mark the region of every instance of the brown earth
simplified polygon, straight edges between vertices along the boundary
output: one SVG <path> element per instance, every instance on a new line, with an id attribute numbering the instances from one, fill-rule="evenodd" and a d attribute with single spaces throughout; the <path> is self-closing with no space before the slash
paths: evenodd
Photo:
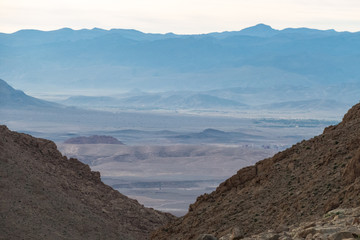
<path id="1" fill-rule="evenodd" d="M 360 205 L 360 104 L 357 104 L 345 115 L 342 122 L 335 126 L 327 127 L 321 135 L 299 143 L 284 151 L 277 154 L 273 157 L 261 161 L 252 166 L 241 169 L 238 173 L 221 184 L 214 192 L 200 196 L 194 204 L 190 205 L 188 213 L 183 217 L 178 219 L 153 233 L 152 239 L 196 239 L 203 234 L 210 234 L 218 238 L 232 233 L 234 229 L 242 233 L 242 237 L 247 237 L 283 226 L 285 228 L 292 225 L 307 221 L 314 221 L 320 218 L 327 212 L 336 208 L 352 208 Z"/>
<path id="2" fill-rule="evenodd" d="M 63 157 L 53 142 L 10 131 L 4 126 L 0 126 L 0 239 L 144 239 L 148 239 L 150 232 L 171 220 L 174 216 L 144 207 L 137 202 L 121 194 L 103 183 L 98 172 L 92 172 L 88 166 L 75 159 Z"/>
<path id="3" fill-rule="evenodd" d="M 355 208 L 343 209 L 340 208 L 335 209 L 327 213 L 323 216 L 315 221 L 309 222 L 303 222 L 289 227 L 282 225 L 278 226 L 278 227 L 250 237 L 242 238 L 242 233 L 239 229 L 235 228 L 228 234 L 220 238 L 219 240 L 232 240 L 236 239 L 253 240 L 258 240 L 262 239 L 267 240 L 298 240 L 302 239 L 311 240 L 325 240 L 358 239 L 360 238 L 360 207 Z"/>

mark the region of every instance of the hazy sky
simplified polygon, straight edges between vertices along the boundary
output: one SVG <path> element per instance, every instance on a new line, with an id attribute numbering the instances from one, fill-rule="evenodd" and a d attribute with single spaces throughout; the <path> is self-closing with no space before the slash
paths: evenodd
<path id="1" fill-rule="evenodd" d="M 260 23 L 265 23 L 276 29 L 282 29 L 288 27 L 306 27 L 322 29 L 334 29 L 340 31 L 360 31 L 360 0 L 222 0 L 87 0 L 0 0 L 0 31 L 9 33 L 22 29 L 31 29 L 52 30 L 65 27 L 76 29 L 97 27 L 106 29 L 115 28 L 131 28 L 147 32 L 202 33 L 231 30 L 239 30 Z"/>

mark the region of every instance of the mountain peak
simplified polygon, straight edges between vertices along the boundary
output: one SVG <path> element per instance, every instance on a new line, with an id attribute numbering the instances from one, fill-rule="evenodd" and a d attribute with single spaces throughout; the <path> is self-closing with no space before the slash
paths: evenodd
<path id="1" fill-rule="evenodd" d="M 270 25 L 266 25 L 266 24 L 261 23 L 259 24 L 258 24 L 252 27 L 254 29 L 261 29 L 274 30 Z"/>
<path id="2" fill-rule="evenodd" d="M 278 30 L 273 29 L 271 26 L 261 23 L 254 26 L 246 28 L 240 31 L 241 34 L 245 35 L 261 37 L 270 37 L 278 33 Z"/>

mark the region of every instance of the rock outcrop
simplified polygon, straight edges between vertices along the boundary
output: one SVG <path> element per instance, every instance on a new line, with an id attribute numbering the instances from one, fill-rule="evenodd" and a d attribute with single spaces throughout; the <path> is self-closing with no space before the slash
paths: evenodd
<path id="1" fill-rule="evenodd" d="M 236 239 L 247 237 L 276 229 L 282 226 L 285 230 L 294 225 L 309 221 L 315 221 L 321 218 L 328 212 L 337 208 L 352 208 L 360 205 L 360 104 L 357 104 L 345 115 L 342 122 L 335 126 L 327 127 L 322 134 L 309 140 L 301 142 L 284 151 L 277 154 L 271 158 L 263 160 L 252 166 L 241 169 L 238 173 L 221 184 L 214 192 L 200 196 L 194 204 L 190 205 L 188 213 L 183 217 L 178 219 L 153 233 L 152 239 L 196 239 L 203 234 L 210 234 L 217 238 L 232 235 L 235 228 L 238 233 Z"/>
<path id="2" fill-rule="evenodd" d="M 336 209 L 329 212 L 315 221 L 309 222 L 304 222 L 289 227 L 281 225 L 275 229 L 271 229 L 263 233 L 244 238 L 244 240 L 257 240 L 262 239 L 271 240 L 269 239 L 276 240 L 276 239 L 283 240 L 303 239 L 312 240 L 331 240 L 354 239 L 360 239 L 360 207 L 355 208 L 343 209 Z M 240 239 L 233 235 L 235 234 L 229 234 L 219 238 L 219 240 L 229 240 Z"/>
<path id="3" fill-rule="evenodd" d="M 148 239 L 150 232 L 171 220 L 175 218 L 171 215 L 144 207 L 137 202 L 121 194 L 103 183 L 98 172 L 92 172 L 88 166 L 75 159 L 68 159 L 60 154 L 53 142 L 10 131 L 4 126 L 0 126 L 0 235 L 0 239 L 144 239 Z"/>

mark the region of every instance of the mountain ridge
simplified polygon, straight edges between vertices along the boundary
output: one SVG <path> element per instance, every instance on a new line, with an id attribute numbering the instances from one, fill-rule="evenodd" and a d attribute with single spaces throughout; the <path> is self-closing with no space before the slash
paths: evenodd
<path id="1" fill-rule="evenodd" d="M 138 35 L 157 36 L 195 36 L 214 35 L 226 33 L 239 33 L 244 35 L 248 34 L 256 36 L 264 36 L 255 34 L 258 32 L 278 33 L 283 31 L 286 32 L 294 32 L 299 31 L 303 32 L 306 31 L 317 32 L 340 33 L 359 33 L 360 31 L 353 32 L 345 31 L 337 31 L 333 29 L 329 29 L 323 30 L 313 28 L 301 27 L 290 27 L 282 29 L 274 29 L 269 25 L 262 23 L 261 23 L 238 30 L 228 30 L 204 33 L 184 34 L 177 34 L 172 32 L 162 33 L 157 33 L 143 32 L 139 30 L 128 28 L 115 28 L 107 29 L 99 28 L 95 27 L 91 29 L 86 28 L 78 29 L 74 29 L 66 27 L 53 30 L 22 29 L 11 33 L 0 33 L 6 35 L 19 35 L 29 33 L 36 33 L 34 32 L 43 33 L 50 33 L 54 34 L 58 32 L 78 32 L 83 34 L 88 33 L 92 31 L 96 32 L 100 34 L 106 32 L 119 32 L 129 36 L 131 39 L 131 36 L 136 36 L 133 38 L 138 39 Z M 268 34 L 268 36 L 273 36 L 273 34 Z"/>
<path id="2" fill-rule="evenodd" d="M 89 166 L 82 163 L 76 159 L 62 156 L 53 142 L 23 134 L 10 131 L 6 126 L 0 125 L 0 190 L 1 194 L 0 205 L 0 216 L 1 236 L 6 239 L 132 239 L 148 239 L 149 232 L 155 228 L 174 218 L 171 214 L 164 213 L 144 207 L 136 201 L 125 196 L 106 185 L 101 181 L 99 172 L 92 172 Z"/>
<path id="3" fill-rule="evenodd" d="M 61 105 L 56 103 L 51 102 L 35 98 L 25 94 L 24 92 L 20 90 L 16 90 L 6 83 L 4 80 L 0 79 L 0 108 L 20 108 L 22 109 L 31 107 L 50 108 L 61 107 Z"/>

